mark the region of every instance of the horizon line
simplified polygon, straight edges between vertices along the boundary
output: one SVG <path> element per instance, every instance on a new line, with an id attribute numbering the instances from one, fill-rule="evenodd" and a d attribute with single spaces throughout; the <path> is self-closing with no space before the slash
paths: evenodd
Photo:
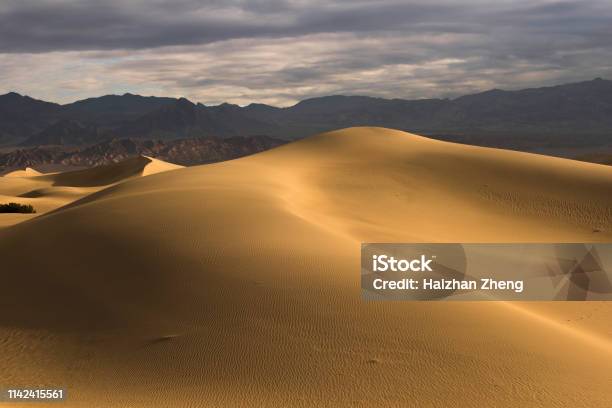
<path id="1" fill-rule="evenodd" d="M 407 99 L 399 97 L 395 97 L 391 98 L 387 97 L 358 94 L 332 94 L 316 96 L 300 100 L 292 105 L 282 106 L 278 106 L 257 102 L 251 102 L 245 105 L 236 104 L 225 102 L 215 105 L 207 105 L 198 101 L 195 102 L 185 97 L 164 96 L 154 95 L 143 95 L 130 92 L 126 92 L 122 94 L 107 94 L 96 96 L 92 96 L 65 103 L 61 103 L 32 97 L 28 95 L 15 91 L 9 91 L 0 95 L 2 97 L 13 94 L 38 101 L 49 103 L 61 106 L 65 106 L 92 99 L 97 99 L 105 97 L 112 97 L 133 96 L 147 98 L 171 99 L 178 101 L 183 99 L 195 105 L 201 105 L 207 107 L 217 107 L 225 105 L 236 106 L 243 108 L 255 105 L 265 106 L 280 109 L 284 109 L 294 107 L 304 102 L 312 100 L 333 97 L 351 97 L 377 99 L 391 101 L 395 100 L 408 101 L 439 100 L 455 100 L 463 97 L 481 94 L 494 91 L 507 92 L 517 92 L 536 89 L 545 89 L 597 81 L 612 81 L 606 78 L 596 77 L 595 78 L 563 83 L 559 83 L 555 85 L 541 86 L 534 86 L 525 88 L 511 89 L 491 88 L 476 92 L 465 94 L 452 98 L 447 97 L 419 98 Z"/>

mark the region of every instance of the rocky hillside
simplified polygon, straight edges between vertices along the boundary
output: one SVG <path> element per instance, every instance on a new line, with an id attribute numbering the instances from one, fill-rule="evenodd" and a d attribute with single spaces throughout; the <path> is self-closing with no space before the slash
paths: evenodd
<path id="1" fill-rule="evenodd" d="M 227 160 L 260 152 L 283 144 L 287 141 L 263 136 L 253 136 L 249 137 L 237 137 L 224 139 L 210 138 L 200 138 L 169 140 L 113 139 L 89 146 L 68 148 L 59 146 L 39 147 L 19 149 L 0 155 L 0 173 L 16 168 L 35 167 L 42 165 L 57 165 L 87 167 L 97 166 L 122 161 L 129 157 L 141 155 L 149 156 L 173 163 L 184 165 L 193 165 L 209 163 Z"/>

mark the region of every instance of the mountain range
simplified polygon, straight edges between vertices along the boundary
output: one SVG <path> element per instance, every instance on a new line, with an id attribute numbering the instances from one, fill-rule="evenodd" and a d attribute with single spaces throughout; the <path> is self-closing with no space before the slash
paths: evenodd
<path id="1" fill-rule="evenodd" d="M 224 139 L 207 137 L 201 138 L 162 140 L 130 139 L 110 139 L 92 145 L 72 147 L 60 146 L 42 146 L 16 149 L 5 153 L 0 153 L 0 175 L 12 169 L 20 169 L 30 167 L 48 170 L 59 170 L 69 168 L 80 168 L 101 166 L 119 162 L 135 156 L 149 156 L 173 163 L 186 166 L 209 163 L 233 159 L 267 150 L 286 143 L 286 141 L 265 136 L 250 136 L 248 137 L 233 137 Z"/>
<path id="2" fill-rule="evenodd" d="M 62 105 L 38 100 L 12 92 L 0 96 L 0 146 L 83 146 L 114 139 L 166 140 L 205 137 L 224 138 L 260 135 L 291 140 L 330 130 L 354 126 L 379 126 L 403 130 L 448 140 L 484 145 L 529 150 L 539 146 L 560 147 L 578 147 L 606 145 L 612 135 L 612 81 L 598 78 L 594 80 L 548 87 L 509 91 L 495 89 L 452 99 L 427 99 L 411 100 L 337 95 L 307 99 L 293 106 L 282 108 L 260 104 L 252 104 L 243 107 L 230 104 L 208 106 L 181 98 L 142 96 L 130 94 L 97 97 Z"/>

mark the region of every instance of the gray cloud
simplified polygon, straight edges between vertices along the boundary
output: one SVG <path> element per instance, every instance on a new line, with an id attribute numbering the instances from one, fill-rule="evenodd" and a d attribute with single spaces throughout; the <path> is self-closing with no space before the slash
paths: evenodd
<path id="1" fill-rule="evenodd" d="M 203 44 L 238 38 L 273 38 L 321 33 L 395 31 L 415 32 L 420 31 L 450 32 L 470 30 L 469 20 L 465 24 L 448 23 L 469 17 L 469 11 L 457 5 L 434 5 L 394 2 L 383 0 L 372 2 L 333 1 L 329 2 L 296 2 L 275 0 L 250 2 L 240 1 L 216 1 L 200 2 L 183 0 L 170 2 L 148 1 L 132 2 L 91 0 L 85 1 L 11 0 L 0 9 L 0 52 L 37 52 L 67 50 L 139 49 L 165 46 Z"/>
<path id="2" fill-rule="evenodd" d="M 467 0 L 461 3 L 450 1 L 337 0 L 333 1 L 306 0 L 124 1 L 9 0 L 0 3 L 0 90 L 16 90 L 52 100 L 66 101 L 95 94 L 126 91 L 190 97 L 205 103 L 231 102 L 246 103 L 253 101 L 287 105 L 303 98 L 331 93 L 362 94 L 390 97 L 452 96 L 493 87 L 516 88 L 608 76 L 612 73 L 612 6 L 609 2 L 593 0 L 552 1 L 546 0 Z"/>

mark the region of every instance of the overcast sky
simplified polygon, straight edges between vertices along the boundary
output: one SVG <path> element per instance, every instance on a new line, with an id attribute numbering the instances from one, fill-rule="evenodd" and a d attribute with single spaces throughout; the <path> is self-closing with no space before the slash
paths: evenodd
<path id="1" fill-rule="evenodd" d="M 206 1 L 184 0 L 0 0 L 0 93 L 14 91 L 50 101 L 69 102 L 86 97 L 125 92 L 163 96 L 183 96 L 206 104 L 258 102 L 285 106 L 310 97 L 333 94 L 355 94 L 402 98 L 451 97 L 492 88 L 516 89 L 603 77 L 612 79 L 612 1 L 588 0 L 555 1 L 539 0 L 394 1 L 390 0 L 218 0 Z"/>

